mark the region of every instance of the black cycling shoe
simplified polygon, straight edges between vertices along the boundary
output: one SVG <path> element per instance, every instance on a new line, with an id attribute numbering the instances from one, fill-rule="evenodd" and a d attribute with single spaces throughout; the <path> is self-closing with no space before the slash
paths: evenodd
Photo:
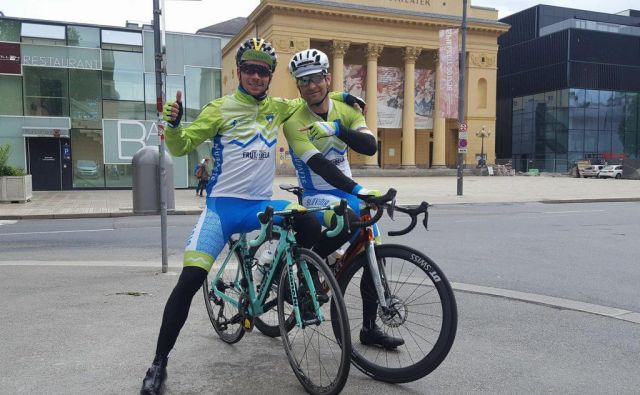
<path id="1" fill-rule="evenodd" d="M 167 358 L 156 358 L 149 369 L 147 370 L 140 393 L 142 395 L 159 395 L 164 393 L 165 389 L 165 383 L 167 376 L 167 372 L 166 368 L 167 364 Z"/>
<path id="2" fill-rule="evenodd" d="M 371 329 L 367 329 L 363 328 L 360 332 L 360 342 L 364 345 L 372 345 L 381 347 L 387 349 L 394 349 L 404 344 L 404 340 L 400 338 L 396 338 L 386 334 L 377 326 L 375 326 Z"/>

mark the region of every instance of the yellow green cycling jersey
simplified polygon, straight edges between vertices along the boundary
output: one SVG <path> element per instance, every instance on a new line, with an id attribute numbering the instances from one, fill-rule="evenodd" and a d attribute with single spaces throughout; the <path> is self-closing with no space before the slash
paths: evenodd
<path id="1" fill-rule="evenodd" d="M 187 154 L 207 139 L 211 139 L 213 144 L 212 150 L 213 168 L 207 189 L 209 197 L 232 197 L 255 200 L 268 199 L 272 196 L 272 185 L 275 174 L 276 145 L 279 126 L 294 114 L 296 110 L 305 106 L 305 102 L 301 98 L 292 100 L 270 97 L 259 100 L 239 89 L 233 94 L 224 96 L 207 104 L 193 123 L 186 127 L 179 126 L 175 128 L 168 125 L 165 133 L 166 145 L 170 153 L 175 156 L 182 156 Z M 342 92 L 333 92 L 330 97 L 344 100 Z"/>
<path id="2" fill-rule="evenodd" d="M 326 182 L 323 178 L 311 170 L 306 163 L 313 155 L 320 153 L 337 167 L 348 177 L 352 177 L 347 154 L 348 148 L 345 142 L 335 136 L 310 141 L 307 133 L 298 130 L 318 121 L 325 121 L 322 117 L 313 112 L 307 105 L 296 111 L 284 125 L 284 133 L 290 148 L 292 159 L 300 185 L 306 190 L 312 191 L 335 190 L 335 187 Z M 350 129 L 355 130 L 368 129 L 364 117 L 361 112 L 342 102 L 330 100 L 328 113 L 326 121 L 339 120 L 341 124 Z"/>

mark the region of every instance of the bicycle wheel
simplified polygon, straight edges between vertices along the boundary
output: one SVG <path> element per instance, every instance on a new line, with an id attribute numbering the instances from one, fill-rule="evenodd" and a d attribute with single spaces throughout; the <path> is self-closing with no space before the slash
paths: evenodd
<path id="1" fill-rule="evenodd" d="M 359 341 L 353 343 L 352 361 L 359 370 L 377 380 L 393 383 L 399 383 L 415 381 L 429 374 L 444 360 L 452 346 L 457 331 L 457 308 L 454 294 L 450 285 L 444 274 L 432 260 L 420 252 L 401 245 L 380 245 L 375 248 L 376 257 L 383 267 L 386 274 L 386 296 L 389 302 L 389 309 L 384 313 L 378 304 L 376 292 L 362 280 L 364 275 L 369 276 L 367 257 L 364 253 L 355 258 L 338 277 L 344 297 L 353 337 L 359 337 L 363 325 L 364 313 L 363 302 L 367 299 L 369 308 L 377 311 L 375 319 L 376 325 L 389 335 L 404 340 L 404 344 L 395 349 L 386 349 L 371 345 L 365 346 Z"/>
<path id="2" fill-rule="evenodd" d="M 269 337 L 275 338 L 280 336 L 280 332 L 278 320 L 277 307 L 277 303 L 275 303 L 273 308 L 254 319 L 254 325 L 261 333 Z M 250 248 L 250 252 L 251 256 L 257 259 L 265 250 L 269 250 L 275 253 L 280 236 L 278 233 L 273 233 L 271 240 L 267 240 L 259 246 Z M 267 297 L 264 303 L 272 303 L 277 302 L 278 287 L 280 272 L 274 273 L 274 280 Z M 295 317 L 291 315 L 288 320 L 287 327 L 291 330 L 295 324 Z M 280 265 L 280 269 L 285 265 Z"/>
<path id="3" fill-rule="evenodd" d="M 351 342 L 345 305 L 338 284 L 328 268 L 318 255 L 311 251 L 300 248 L 298 261 L 294 266 L 294 279 L 289 279 L 289 271 L 284 267 L 278 284 L 296 284 L 298 301 L 302 318 L 305 323 L 302 327 L 294 326 L 290 331 L 287 323 L 293 309 L 291 304 L 292 296 L 289 287 L 280 287 L 278 291 L 278 313 L 281 335 L 286 353 L 293 371 L 304 388 L 311 394 L 338 394 L 346 383 L 350 367 Z M 322 293 L 328 297 L 328 301 L 319 307 L 325 321 L 320 322 L 309 292 L 309 288 L 300 268 L 303 260 L 312 272 L 317 271 L 318 279 L 317 292 Z"/>
<path id="4" fill-rule="evenodd" d="M 239 266 L 243 259 L 237 249 L 231 258 L 217 284 L 212 284 L 216 272 L 210 273 L 204 282 L 202 287 L 206 306 L 209 318 L 215 331 L 224 342 L 231 344 L 235 343 L 242 339 L 245 333 L 243 325 L 243 316 L 236 306 L 216 296 L 213 292 L 211 287 L 215 287 L 226 294 L 239 301 L 241 298 L 241 293 L 238 282 L 240 278 Z M 217 270 L 222 264 L 229 254 L 229 245 L 227 244 L 214 263 L 212 270 Z"/>

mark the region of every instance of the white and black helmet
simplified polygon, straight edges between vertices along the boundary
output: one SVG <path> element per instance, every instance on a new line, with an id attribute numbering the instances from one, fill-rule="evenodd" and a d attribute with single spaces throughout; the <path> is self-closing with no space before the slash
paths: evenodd
<path id="1" fill-rule="evenodd" d="M 309 75 L 319 73 L 328 73 L 330 65 L 327 55 L 322 51 L 315 49 L 308 49 L 297 53 L 292 57 L 288 68 L 290 73 L 294 78 L 298 78 Z"/>

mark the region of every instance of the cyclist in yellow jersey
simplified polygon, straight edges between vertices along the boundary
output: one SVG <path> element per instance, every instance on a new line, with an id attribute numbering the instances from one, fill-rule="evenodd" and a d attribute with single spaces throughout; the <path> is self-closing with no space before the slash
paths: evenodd
<path id="1" fill-rule="evenodd" d="M 175 156 L 184 156 L 208 138 L 213 141 L 212 155 L 214 166 L 207 188 L 207 204 L 187 242 L 183 262 L 184 268 L 165 306 L 154 361 L 144 377 L 141 394 L 158 394 L 164 392 L 167 358 L 187 317 L 192 298 L 202 285 L 216 257 L 223 248 L 230 235 L 260 228 L 256 215 L 270 205 L 278 211 L 292 206 L 289 201 L 271 199 L 275 167 L 275 151 L 278 127 L 305 103 L 302 99 L 290 100 L 269 97 L 267 92 L 276 64 L 276 53 L 271 45 L 258 37 L 245 41 L 236 52 L 237 75 L 240 82 L 236 92 L 213 101 L 205 106 L 195 121 L 186 128 L 180 125 L 183 110 L 180 91 L 175 100 L 164 105 L 164 118 L 169 124 L 165 133 L 167 148 Z M 297 220 L 294 228 L 299 245 L 309 248 L 320 238 L 320 225 L 314 216 L 307 214 Z M 333 92 L 332 97 L 354 104 L 356 98 Z"/>
<path id="2" fill-rule="evenodd" d="M 380 195 L 379 191 L 365 189 L 353 180 L 346 150 L 350 148 L 361 154 L 370 155 L 376 154 L 377 146 L 375 138 L 367 126 L 363 114 L 347 105 L 331 99 L 328 94 L 331 81 L 328 58 L 323 52 L 316 49 L 308 49 L 295 54 L 289 64 L 289 71 L 295 79 L 300 94 L 308 105 L 297 110 L 295 114 L 285 122 L 284 132 L 289 144 L 299 183 L 304 189 L 302 203 L 308 207 L 321 207 L 346 199 L 351 210 L 349 223 L 358 220 L 360 200 L 357 195 Z M 377 299 L 368 297 L 376 294 L 370 275 L 365 275 L 361 284 L 361 289 L 363 300 L 363 326 L 359 336 L 362 344 L 380 346 L 386 348 L 396 348 L 405 342 L 401 339 L 387 335 L 376 325 Z M 325 257 L 346 242 L 352 235 L 346 227 L 337 238 L 323 239 L 312 248 L 322 257 Z M 331 217 L 321 218 L 328 227 L 334 226 Z"/>

